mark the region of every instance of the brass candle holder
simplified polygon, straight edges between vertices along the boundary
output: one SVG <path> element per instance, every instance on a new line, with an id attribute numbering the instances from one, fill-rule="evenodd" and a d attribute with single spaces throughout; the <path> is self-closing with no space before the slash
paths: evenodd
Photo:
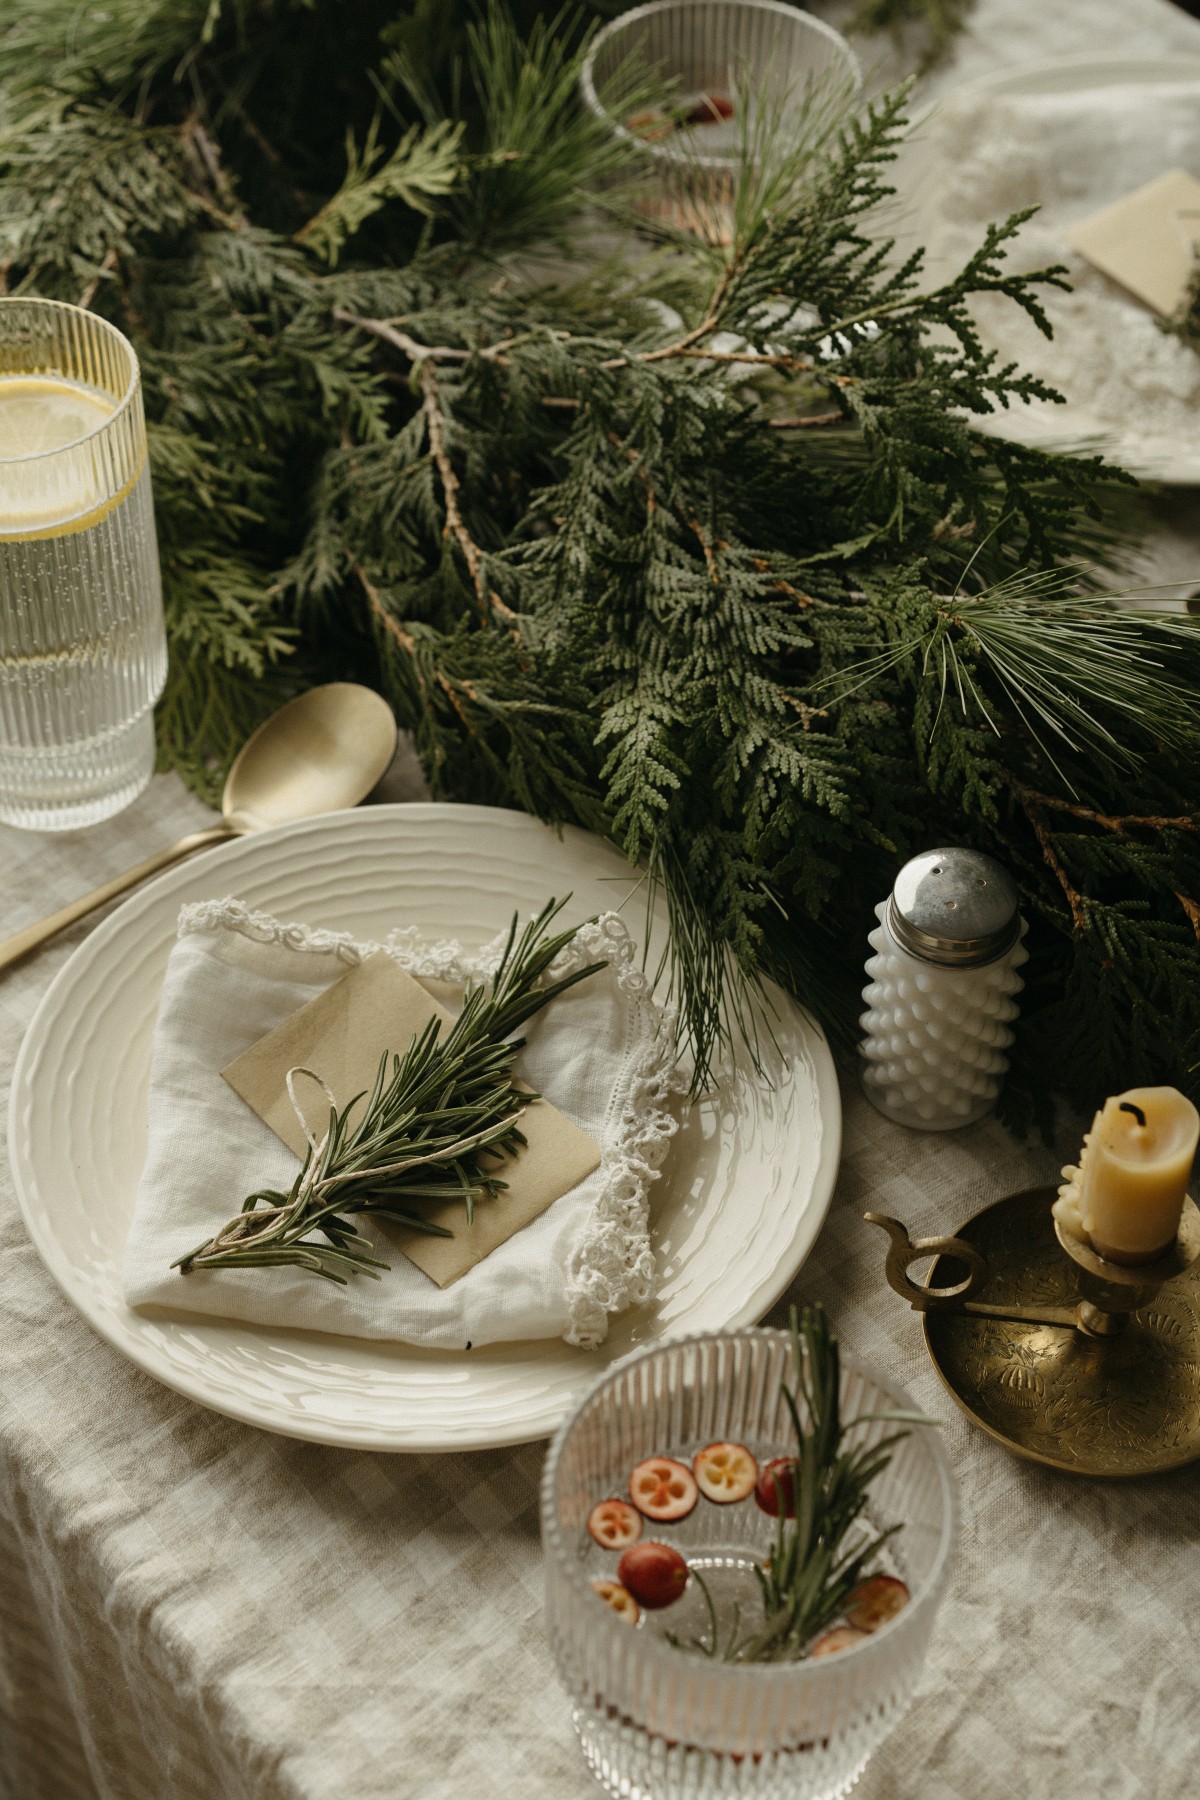
<path id="1" fill-rule="evenodd" d="M 944 1385 L 971 1419 L 1017 1454 L 1064 1471 L 1106 1477 L 1142 1475 L 1180 1467 L 1200 1457 L 1200 1209 L 1187 1198 L 1175 1244 L 1152 1262 L 1130 1267 L 1099 1257 L 1083 1237 L 1052 1216 L 1057 1187 L 1043 1187 L 1014 1194 L 982 1210 L 954 1236 L 912 1240 L 901 1221 L 871 1211 L 864 1216 L 890 1236 L 885 1270 L 889 1283 L 922 1317 L 926 1348 Z M 909 1278 L 909 1266 L 932 1255 L 936 1259 L 925 1284 Z"/>

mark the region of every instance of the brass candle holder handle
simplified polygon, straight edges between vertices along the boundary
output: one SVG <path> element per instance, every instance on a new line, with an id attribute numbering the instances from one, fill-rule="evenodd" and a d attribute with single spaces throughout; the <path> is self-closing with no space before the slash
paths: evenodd
<path id="1" fill-rule="evenodd" d="M 884 1265 L 888 1284 L 916 1311 L 952 1310 L 976 1317 L 1021 1321 L 1063 1327 L 1075 1327 L 1076 1319 L 1073 1309 L 991 1304 L 971 1298 L 988 1282 L 990 1271 L 987 1261 L 968 1239 L 953 1236 L 912 1239 L 906 1226 L 895 1217 L 867 1211 L 865 1220 L 884 1229 L 891 1240 Z M 966 1277 L 943 1287 L 929 1283 L 920 1283 L 908 1277 L 909 1266 L 932 1255 L 966 1265 Z"/>
<path id="2" fill-rule="evenodd" d="M 942 1381 L 971 1420 L 1018 1454 L 1059 1469 L 1101 1476 L 1139 1475 L 1178 1467 L 1200 1458 L 1200 1208 L 1186 1199 L 1177 1239 L 1161 1256 L 1139 1265 L 1121 1265 L 1098 1255 L 1081 1233 L 1052 1214 L 1057 1188 L 1047 1187 L 1007 1196 L 970 1219 L 953 1236 L 913 1238 L 901 1220 L 877 1212 L 864 1215 L 889 1237 L 885 1268 L 888 1284 L 921 1318 L 926 1347 Z M 914 1262 L 935 1259 L 924 1282 L 909 1274 Z"/>

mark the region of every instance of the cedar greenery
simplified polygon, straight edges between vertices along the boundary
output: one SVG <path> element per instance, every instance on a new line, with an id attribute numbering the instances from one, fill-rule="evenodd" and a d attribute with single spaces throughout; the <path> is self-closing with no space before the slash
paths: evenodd
<path id="1" fill-rule="evenodd" d="M 1038 297 L 1062 272 L 1012 275 L 1005 259 L 1021 218 L 995 225 L 959 277 L 934 289 L 890 250 L 880 221 L 906 98 L 894 93 L 832 128 L 819 107 L 800 137 L 781 133 L 740 181 L 726 242 L 703 243 L 621 211 L 620 151 L 575 99 L 586 16 L 490 9 L 471 26 L 457 7 L 325 0 L 108 0 L 102 13 L 61 0 L 18 10 L 0 4 L 0 265 L 8 288 L 92 304 L 131 335 L 142 358 L 172 657 L 158 722 L 162 759 L 212 799 L 245 732 L 297 685 L 347 675 L 379 685 L 416 738 L 434 794 L 508 805 L 607 834 L 666 891 L 680 998 L 699 1079 L 764 975 L 781 981 L 849 1039 L 872 907 L 907 854 L 940 841 L 967 842 L 1001 857 L 1021 881 L 1032 951 L 1011 1101 L 1065 1086 L 1083 1103 L 1138 1079 L 1200 1084 L 1200 880 L 1197 634 L 1189 621 L 1116 610 L 1076 569 L 1111 557 L 1120 477 L 1095 459 L 1051 455 L 976 432 L 974 421 L 1046 386 L 984 350 L 971 320 L 974 295 L 998 292 L 1044 325 Z"/>
<path id="2" fill-rule="evenodd" d="M 507 1187 L 495 1170 L 526 1141 L 519 1124 L 523 1108 L 540 1097 L 513 1084 L 512 1068 L 524 1041 L 510 1035 L 559 995 L 605 966 L 600 961 L 553 980 L 544 979 L 554 959 L 575 936 L 574 929 L 547 936 L 549 925 L 565 903 L 553 900 L 519 933 L 515 914 L 503 954 L 489 983 L 468 989 L 459 1015 L 444 1037 L 435 1018 L 402 1054 L 383 1055 L 371 1094 L 358 1094 L 339 1112 L 332 1104 L 326 1135 L 313 1144 L 289 1192 L 262 1189 L 247 1197 L 240 1212 L 212 1238 L 176 1262 L 182 1274 L 213 1269 L 294 1266 L 344 1286 L 350 1274 L 377 1275 L 389 1265 L 374 1254 L 375 1246 L 348 1222 L 351 1215 L 364 1215 L 439 1237 L 453 1234 L 424 1217 L 420 1203 L 463 1199 L 468 1226 L 477 1200 L 494 1198 Z"/>

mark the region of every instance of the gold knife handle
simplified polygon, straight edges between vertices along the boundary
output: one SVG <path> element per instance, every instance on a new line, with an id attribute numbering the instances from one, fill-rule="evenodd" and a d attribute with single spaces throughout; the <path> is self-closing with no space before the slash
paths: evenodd
<path id="1" fill-rule="evenodd" d="M 0 942 L 0 972 L 6 970 L 59 933 L 97 908 L 127 892 L 149 877 L 196 851 L 235 835 L 226 823 L 191 834 L 66 906 L 38 923 Z"/>

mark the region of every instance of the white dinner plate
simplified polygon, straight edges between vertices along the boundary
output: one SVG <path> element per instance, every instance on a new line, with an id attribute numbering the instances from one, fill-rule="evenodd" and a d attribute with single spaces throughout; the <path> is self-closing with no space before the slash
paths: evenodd
<path id="1" fill-rule="evenodd" d="M 1200 80 L 1200 56 L 1130 56 L 1123 58 L 1089 56 L 1042 60 L 1000 70 L 947 90 L 915 116 L 890 178 L 903 214 L 890 227 L 903 254 L 921 245 L 929 251 L 922 282 L 929 288 L 956 276 L 963 257 L 937 249 L 945 176 L 937 139 L 936 118 L 941 105 L 970 103 L 981 111 L 995 100 L 1095 92 L 1097 107 L 1103 107 L 1105 89 L 1134 87 L 1145 90 L 1147 131 L 1153 132 L 1155 90 Z M 1172 485 L 1200 484 L 1200 435 L 1191 424 L 1149 442 L 1130 433 L 1128 421 L 1089 404 L 1087 398 L 1077 394 L 1061 406 L 1014 400 L 1007 409 L 971 420 L 974 430 L 1046 450 L 1099 451 L 1140 478 Z M 1063 302 L 1047 289 L 1040 296 L 1061 343 L 1064 327 L 1057 317 Z M 1113 334 L 1123 336 L 1125 301 L 1113 287 Z M 1034 191 L 1012 195 L 1012 207 L 1041 204 L 1043 195 Z M 1007 267 L 1021 268 L 1021 238 L 1009 247 Z M 1200 155 L 1200 119 L 1198 115 L 1195 141 Z M 1098 210 L 1097 202 L 1084 205 L 1083 213 Z M 1107 196 L 1110 203 L 1124 197 L 1119 191 Z M 1000 358 L 1007 361 L 1010 351 L 1005 346 Z"/>
<path id="2" fill-rule="evenodd" d="M 181 903 L 230 895 L 279 916 L 380 941 L 398 924 L 481 946 L 512 918 L 570 891 L 567 922 L 622 906 L 635 936 L 643 934 L 644 902 L 635 876 L 613 847 L 577 829 L 557 833 L 518 812 L 470 806 L 407 803 L 324 816 L 221 846 L 160 877 L 122 905 L 80 946 L 48 990 L 29 1028 L 15 1069 L 10 1108 L 10 1154 L 19 1201 L 33 1243 L 64 1292 L 102 1336 L 147 1373 L 208 1407 L 259 1427 L 323 1443 L 392 1451 L 465 1450 L 531 1440 L 551 1434 L 581 1388 L 617 1355 L 667 1335 L 756 1322 L 784 1290 L 808 1253 L 829 1205 L 840 1149 L 840 1101 L 831 1055 L 819 1029 L 778 989 L 769 1084 L 745 1067 L 725 1072 L 718 1092 L 691 1109 L 651 1195 L 653 1240 L 662 1276 L 657 1300 L 616 1318 L 602 1351 L 584 1352 L 557 1340 L 446 1352 L 198 1317 L 140 1316 L 122 1301 L 120 1264 L 145 1150 L 148 1077 L 159 992 Z"/>

